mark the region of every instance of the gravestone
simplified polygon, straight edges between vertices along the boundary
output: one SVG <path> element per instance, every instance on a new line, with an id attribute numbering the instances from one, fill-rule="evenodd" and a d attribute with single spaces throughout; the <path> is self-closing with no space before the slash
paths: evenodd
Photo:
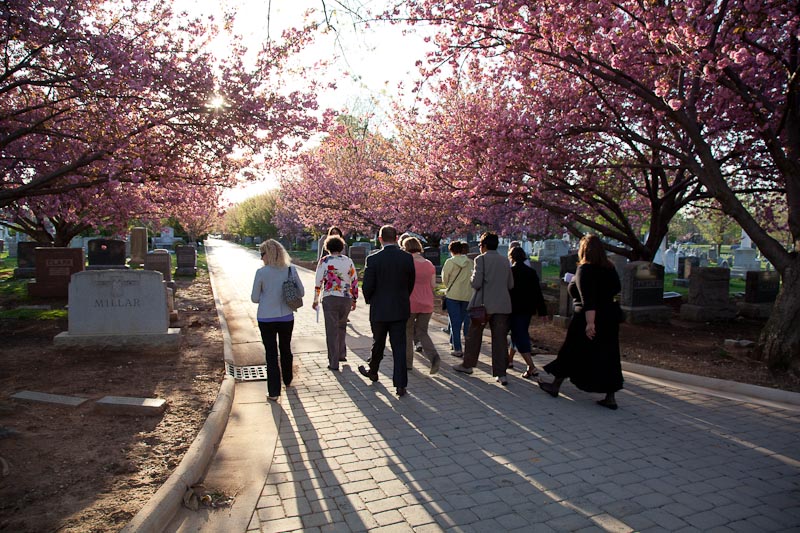
<path id="1" fill-rule="evenodd" d="M 780 290 L 780 276 L 778 272 L 772 271 L 750 271 L 746 273 L 744 302 L 737 302 L 737 309 L 739 314 L 748 318 L 765 319 L 769 317 L 775 300 Z"/>
<path id="2" fill-rule="evenodd" d="M 11 258 L 16 258 L 18 255 L 18 247 L 19 241 L 15 239 L 8 241 L 8 257 Z"/>
<path id="3" fill-rule="evenodd" d="M 750 248 L 740 248 L 733 251 L 733 267 L 731 270 L 731 277 L 745 278 L 748 271 L 761 271 L 761 266 L 759 261 L 757 258 L 757 250 Z"/>
<path id="4" fill-rule="evenodd" d="M 146 349 L 177 351 L 180 345 L 180 328 L 170 328 L 166 294 L 162 277 L 159 272 L 142 270 L 97 270 L 79 272 L 73 275 L 69 288 L 69 328 L 55 337 L 54 343 L 57 347 L 114 350 Z"/>
<path id="5" fill-rule="evenodd" d="M 129 268 L 125 265 L 126 258 L 125 251 L 125 241 L 114 239 L 99 238 L 88 241 L 88 265 L 87 270 L 125 269 Z"/>
<path id="6" fill-rule="evenodd" d="M 675 274 L 677 271 L 677 254 L 675 248 L 669 248 L 664 254 L 664 265 L 666 274 Z"/>
<path id="7" fill-rule="evenodd" d="M 148 235 L 147 228 L 141 227 L 132 228 L 130 238 L 131 248 L 129 265 L 139 267 L 143 265 L 148 246 Z"/>
<path id="8" fill-rule="evenodd" d="M 364 246 L 358 246 L 354 243 L 350 248 L 350 258 L 354 263 L 361 264 L 365 263 L 368 252 L 368 248 Z"/>
<path id="9" fill-rule="evenodd" d="M 544 285 L 543 281 L 542 272 L 542 261 L 530 260 L 530 265 L 532 269 L 536 272 L 539 279 L 540 285 Z"/>
<path id="10" fill-rule="evenodd" d="M 716 246 L 711 245 L 713 246 L 708 250 L 708 259 L 711 261 L 716 263 L 718 260 L 718 255 Z"/>
<path id="11" fill-rule="evenodd" d="M 0 253 L 3 253 L 5 249 L 5 241 L 2 239 L 0 239 Z"/>
<path id="12" fill-rule="evenodd" d="M 701 322 L 720 320 L 732 320 L 736 315 L 736 308 L 730 301 L 729 295 L 730 279 L 730 270 L 717 267 L 701 268 L 699 267 L 693 270 L 689 285 L 688 303 L 681 306 L 680 315 L 682 319 Z"/>
<path id="13" fill-rule="evenodd" d="M 82 248 L 41 247 L 36 249 L 36 280 L 27 284 L 28 292 L 30 296 L 38 298 L 67 298 L 70 281 L 73 274 L 84 270 L 84 257 Z"/>
<path id="14" fill-rule="evenodd" d="M 17 255 L 17 261 L 18 265 L 13 272 L 13 277 L 18 279 L 23 278 L 31 278 L 36 276 L 36 260 L 35 252 L 36 248 L 52 247 L 52 243 L 40 243 L 28 241 L 18 242 Z"/>
<path id="15" fill-rule="evenodd" d="M 569 244 L 563 240 L 557 239 L 549 239 L 544 241 L 539 254 L 539 260 L 550 263 L 558 262 L 560 257 L 569 254 Z"/>
<path id="16" fill-rule="evenodd" d="M 608 255 L 609 261 L 613 264 L 615 268 L 620 279 L 622 279 L 624 274 L 624 269 L 628 262 L 628 258 L 624 256 L 614 253 Z M 654 260 L 653 263 L 662 264 Z"/>
<path id="17" fill-rule="evenodd" d="M 176 246 L 175 250 L 177 267 L 175 272 L 176 276 L 180 275 L 185 276 L 195 276 L 197 269 L 197 251 L 195 247 L 191 246 Z"/>
<path id="18" fill-rule="evenodd" d="M 578 262 L 578 256 L 577 252 L 572 254 L 564 255 L 559 258 L 560 266 L 560 270 L 559 277 L 563 279 L 564 275 L 567 273 L 575 274 L 577 270 Z"/>
<path id="19" fill-rule="evenodd" d="M 562 278 L 559 282 L 559 290 L 558 313 L 553 315 L 553 324 L 564 329 L 568 328 L 574 312 L 574 305 L 573 298 L 569 295 L 568 288 L 569 284 Z"/>
<path id="20" fill-rule="evenodd" d="M 673 286 L 688 287 L 690 283 L 689 279 L 692 271 L 695 267 L 699 267 L 699 258 L 692 256 L 687 257 L 678 257 L 677 277 L 673 281 Z"/>
<path id="21" fill-rule="evenodd" d="M 658 264 L 644 261 L 635 261 L 625 265 L 621 279 L 621 292 L 620 303 L 626 322 L 634 324 L 649 322 L 655 322 L 664 323 L 669 321 L 672 311 L 670 307 L 664 305 L 664 267 Z"/>
<path id="22" fill-rule="evenodd" d="M 779 273 L 772 271 L 768 272 L 764 271 L 751 271 L 747 273 L 745 291 L 745 302 L 752 303 L 773 303 L 777 297 L 780 287 L 780 277 Z"/>
<path id="23" fill-rule="evenodd" d="M 146 270 L 154 270 L 162 273 L 164 281 L 168 282 L 172 282 L 171 271 L 171 257 L 168 250 L 164 249 L 157 249 L 152 252 L 150 252 L 145 255 L 144 268 Z"/>
<path id="24" fill-rule="evenodd" d="M 428 259 L 435 266 L 441 266 L 440 251 L 438 247 L 424 247 L 422 256 Z"/>

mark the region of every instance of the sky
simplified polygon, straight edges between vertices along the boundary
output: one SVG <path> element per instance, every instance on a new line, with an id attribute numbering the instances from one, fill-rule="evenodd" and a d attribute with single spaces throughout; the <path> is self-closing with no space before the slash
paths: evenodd
<path id="1" fill-rule="evenodd" d="M 376 22 L 368 29 L 362 24 L 355 24 L 339 5 L 330 0 L 219 0 L 198 2 L 194 0 L 175 0 L 176 11 L 184 10 L 199 16 L 214 15 L 218 21 L 225 10 L 234 10 L 238 12 L 231 30 L 242 37 L 248 47 L 258 48 L 268 34 L 274 38 L 287 28 L 300 25 L 307 10 L 314 10 L 311 16 L 314 21 L 323 21 L 322 7 L 326 5 L 338 32 L 319 37 L 316 43 L 304 51 L 301 60 L 310 66 L 322 58 L 330 63 L 325 79 L 336 81 L 337 89 L 320 92 L 320 107 L 338 110 L 377 111 L 378 115 L 387 111 L 392 100 L 398 96 L 398 84 L 402 83 L 407 90 L 402 102 L 411 105 L 414 97 L 410 90 L 418 76 L 415 61 L 422 59 L 429 46 L 420 33 L 404 35 L 402 28 Z M 265 182 L 252 184 L 243 189 L 231 191 L 224 197 L 234 203 L 276 186 L 275 180 L 268 176 Z M 380 12 L 389 0 L 364 0 L 358 6 L 364 11 Z M 226 40 L 220 39 L 216 48 L 222 58 L 227 51 Z"/>

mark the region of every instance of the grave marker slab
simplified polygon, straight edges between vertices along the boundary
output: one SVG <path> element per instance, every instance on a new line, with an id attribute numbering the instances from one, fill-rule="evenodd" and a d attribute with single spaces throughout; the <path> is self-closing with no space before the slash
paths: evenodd
<path id="1" fill-rule="evenodd" d="M 79 272 L 73 275 L 69 288 L 69 330 L 56 336 L 53 343 L 60 347 L 123 350 L 138 348 L 177 350 L 180 344 L 180 328 L 170 328 L 166 295 L 162 277 L 159 272 L 138 270 L 95 270 Z"/>
<path id="2" fill-rule="evenodd" d="M 144 262 L 145 255 L 147 254 L 148 244 L 148 233 L 146 228 L 142 227 L 137 227 L 132 229 L 130 238 L 131 248 L 129 264 L 132 266 L 141 266 Z"/>
<path id="3" fill-rule="evenodd" d="M 736 314 L 736 307 L 731 304 L 729 296 L 730 276 L 730 271 L 724 268 L 714 267 L 703 268 L 698 266 L 692 273 L 689 285 L 688 303 L 681 306 L 680 314 L 683 319 L 693 321 L 732 320 Z"/>
<path id="4" fill-rule="evenodd" d="M 563 279 L 564 275 L 567 273 L 575 274 L 577 270 L 578 262 L 578 256 L 577 252 L 572 254 L 564 255 L 559 258 L 560 266 L 560 272 L 559 277 Z"/>
<path id="5" fill-rule="evenodd" d="M 116 239 L 109 239 L 101 238 L 88 241 L 88 265 L 87 270 L 123 269 L 129 268 L 125 264 L 126 259 L 125 250 L 125 241 Z"/>
<path id="6" fill-rule="evenodd" d="M 84 257 L 82 248 L 62 248 L 47 247 L 36 249 L 36 279 L 27 286 L 29 295 L 38 298 L 67 298 L 70 281 L 73 274 L 84 270 Z"/>
<path id="7" fill-rule="evenodd" d="M 671 309 L 664 304 L 664 265 L 643 261 L 635 261 L 624 266 L 621 282 L 622 287 L 620 300 L 620 304 L 627 322 L 635 324 L 649 322 L 668 322 L 671 315 Z"/>
<path id="8" fill-rule="evenodd" d="M 734 277 L 745 278 L 748 271 L 755 271 L 757 272 L 761 270 L 761 265 L 757 257 L 757 250 L 750 248 L 742 248 L 734 250 L 733 261 L 733 267 L 731 270 L 731 276 Z"/>
<path id="9" fill-rule="evenodd" d="M 175 273 L 176 275 L 195 276 L 197 271 L 197 249 L 193 246 L 177 246 L 175 247 L 177 267 Z"/>
<path id="10" fill-rule="evenodd" d="M 14 270 L 13 274 L 14 278 L 31 278 L 36 276 L 36 257 L 35 252 L 36 248 L 43 248 L 52 247 L 52 243 L 40 243 L 28 241 L 18 242 L 17 249 L 17 262 L 18 266 Z"/>
<path id="11" fill-rule="evenodd" d="M 737 302 L 737 309 L 740 315 L 750 318 L 759 319 L 765 319 L 770 316 L 774 302 L 780 290 L 780 276 L 778 272 L 774 271 L 748 271 L 746 274 L 746 281 L 744 302 Z"/>
<path id="12" fill-rule="evenodd" d="M 144 270 L 154 270 L 162 273 L 164 281 L 168 282 L 172 281 L 171 272 L 171 257 L 168 250 L 164 249 L 157 249 L 152 252 L 146 254 L 144 264 Z"/>
<path id="13" fill-rule="evenodd" d="M 350 253 L 349 258 L 355 263 L 360 264 L 364 264 L 368 253 L 368 249 L 363 246 L 358 246 L 352 245 L 349 251 Z"/>
<path id="14" fill-rule="evenodd" d="M 423 257 L 429 260 L 435 266 L 441 266 L 440 251 L 438 247 L 425 247 L 423 250 Z"/>

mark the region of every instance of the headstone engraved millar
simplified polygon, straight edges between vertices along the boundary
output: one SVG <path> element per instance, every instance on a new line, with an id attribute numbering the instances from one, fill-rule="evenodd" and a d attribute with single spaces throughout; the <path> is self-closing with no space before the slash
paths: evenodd
<path id="1" fill-rule="evenodd" d="M 176 246 L 175 250 L 177 266 L 175 272 L 176 276 L 195 276 L 197 271 L 197 249 L 193 246 Z"/>
<path id="2" fill-rule="evenodd" d="M 79 248 L 45 248 L 36 248 L 36 280 L 28 283 L 28 292 L 31 297 L 42 298 L 67 298 L 70 281 L 73 274 L 84 270 L 84 259 L 83 250 Z"/>
<path id="3" fill-rule="evenodd" d="M 736 315 L 736 308 L 730 301 L 729 295 L 730 279 L 730 271 L 724 268 L 714 267 L 704 268 L 698 267 L 693 271 L 689 286 L 688 303 L 681 306 L 680 311 L 681 319 L 701 322 L 719 320 L 732 320 Z"/>
<path id="4" fill-rule="evenodd" d="M 748 271 L 746 274 L 746 281 L 744 302 L 737 302 L 737 309 L 739 314 L 748 318 L 765 319 L 769 317 L 775 300 L 780 290 L 780 276 L 778 272 L 774 271 Z"/>
<path id="5" fill-rule="evenodd" d="M 143 227 L 137 227 L 132 229 L 130 238 L 131 248 L 129 265 L 138 267 L 142 265 L 148 248 L 147 241 L 148 236 L 147 229 Z"/>
<path id="6" fill-rule="evenodd" d="M 175 351 L 180 347 L 180 328 L 170 328 L 166 296 L 162 277 L 159 272 L 138 270 L 98 270 L 79 272 L 73 275 L 69 288 L 69 330 L 56 336 L 53 343 L 58 347 L 77 348 L 93 348 L 111 350 L 124 350 L 142 348 Z"/>
<path id="7" fill-rule="evenodd" d="M 13 274 L 14 278 L 31 278 L 36 276 L 36 260 L 35 252 L 36 248 L 52 247 L 52 243 L 41 243 L 24 241 L 18 243 L 17 254 L 17 258 L 18 266 L 14 270 Z"/>
<path id="8" fill-rule="evenodd" d="M 109 239 L 101 238 L 88 241 L 88 265 L 87 270 L 124 269 L 129 268 L 125 264 L 126 259 L 125 252 L 125 241 L 114 239 Z"/>
<path id="9" fill-rule="evenodd" d="M 622 288 L 620 302 L 626 322 L 634 324 L 649 322 L 665 323 L 669 321 L 672 310 L 664 304 L 664 266 L 644 261 L 635 261 L 624 266 L 621 282 Z"/>

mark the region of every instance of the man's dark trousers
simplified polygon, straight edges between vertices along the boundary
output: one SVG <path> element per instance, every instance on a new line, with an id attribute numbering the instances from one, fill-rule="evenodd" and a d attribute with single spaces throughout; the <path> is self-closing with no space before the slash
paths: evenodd
<path id="1" fill-rule="evenodd" d="M 388 333 L 393 354 L 393 385 L 399 388 L 406 388 L 408 384 L 406 357 L 406 320 L 399 321 L 371 321 L 371 327 L 373 338 L 373 343 L 369 365 L 370 373 L 377 374 L 386 344 L 386 337 Z"/>

